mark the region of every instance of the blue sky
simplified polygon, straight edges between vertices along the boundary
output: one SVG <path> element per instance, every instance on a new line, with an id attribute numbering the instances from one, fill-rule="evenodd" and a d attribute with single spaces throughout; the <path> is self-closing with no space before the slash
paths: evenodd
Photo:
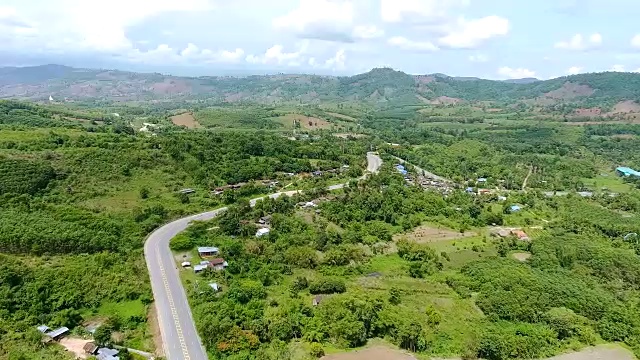
<path id="1" fill-rule="evenodd" d="M 494 79 L 537 77 L 543 79 L 581 72 L 640 70 L 640 3 L 634 0 L 550 0 L 528 1 L 502 0 L 134 0 L 112 0 L 104 2 L 81 0 L 1 0 L 0 5 L 0 66 L 18 66 L 54 63 L 83 67 L 115 68 L 140 71 L 156 71 L 181 75 L 255 74 L 280 72 L 345 75 L 364 72 L 374 67 L 389 66 L 412 74 L 443 73 L 455 76 L 476 76 Z"/>

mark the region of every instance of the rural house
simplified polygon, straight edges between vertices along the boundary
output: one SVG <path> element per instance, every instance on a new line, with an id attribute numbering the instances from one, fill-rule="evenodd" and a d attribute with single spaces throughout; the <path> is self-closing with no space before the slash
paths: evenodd
<path id="1" fill-rule="evenodd" d="M 198 247 L 198 253 L 201 257 L 214 256 L 218 254 L 219 253 L 219 249 L 216 247 Z"/>
<path id="2" fill-rule="evenodd" d="M 86 353 L 90 355 L 94 355 L 97 353 L 98 347 L 94 342 L 89 342 L 84 345 L 83 349 Z"/>
<path id="3" fill-rule="evenodd" d="M 271 229 L 265 228 L 260 228 L 262 229 L 258 229 L 255 235 L 257 237 L 261 237 L 265 235 L 269 234 L 270 230 Z"/>
<path id="4" fill-rule="evenodd" d="M 217 271 L 220 271 L 225 269 L 228 265 L 228 263 L 222 258 L 217 258 L 213 259 L 209 262 L 213 269 Z"/>

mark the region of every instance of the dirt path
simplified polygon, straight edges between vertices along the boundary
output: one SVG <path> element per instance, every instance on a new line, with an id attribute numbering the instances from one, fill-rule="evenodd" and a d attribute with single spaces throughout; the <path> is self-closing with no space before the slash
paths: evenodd
<path id="1" fill-rule="evenodd" d="M 322 357 L 321 360 L 416 360 L 416 358 L 402 351 L 393 349 L 383 346 L 374 346 L 366 349 L 330 355 Z"/>
<path id="2" fill-rule="evenodd" d="M 594 347 L 588 348 L 581 351 L 557 356 L 546 359 L 549 360 L 633 360 L 637 358 L 628 350 L 616 345 L 602 345 Z"/>
<path id="3" fill-rule="evenodd" d="M 533 170 L 533 166 L 532 164 L 529 168 L 529 171 L 523 182 L 522 187 L 522 191 L 525 191 L 527 184 L 528 180 L 532 174 Z"/>

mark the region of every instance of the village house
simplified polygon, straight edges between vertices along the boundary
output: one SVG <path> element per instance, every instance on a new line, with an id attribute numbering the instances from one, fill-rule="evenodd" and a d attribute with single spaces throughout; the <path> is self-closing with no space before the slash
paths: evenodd
<path id="1" fill-rule="evenodd" d="M 219 249 L 216 247 L 198 247 L 198 253 L 201 257 L 205 257 L 214 256 L 218 254 L 219 253 Z"/>
<path id="2" fill-rule="evenodd" d="M 259 229 L 258 229 L 255 235 L 257 237 L 261 237 L 266 235 L 270 233 L 270 229 L 268 228 L 261 228 Z"/>
<path id="3" fill-rule="evenodd" d="M 212 268 L 217 271 L 220 271 L 225 269 L 228 265 L 228 263 L 222 258 L 214 258 L 216 259 L 212 259 L 209 263 Z"/>
<path id="4" fill-rule="evenodd" d="M 515 236 L 520 240 L 525 241 L 529 241 L 530 239 L 526 233 L 522 230 L 518 229 L 517 230 L 513 230 L 512 229 L 511 234 Z"/>

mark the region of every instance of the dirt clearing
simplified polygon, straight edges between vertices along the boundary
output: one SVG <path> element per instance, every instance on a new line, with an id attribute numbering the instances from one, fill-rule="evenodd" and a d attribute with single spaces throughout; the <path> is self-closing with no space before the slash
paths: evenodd
<path id="1" fill-rule="evenodd" d="M 73 353 L 78 358 L 83 359 L 87 359 L 88 355 L 83 348 L 87 343 L 92 342 L 89 340 L 87 340 L 69 337 L 66 337 L 61 339 L 59 343 L 68 351 Z"/>
<path id="2" fill-rule="evenodd" d="M 546 360 L 634 360 L 635 356 L 628 350 L 616 345 L 603 345 L 584 349 L 582 351 L 556 356 Z"/>
<path id="3" fill-rule="evenodd" d="M 402 234 L 395 235 L 393 240 L 398 240 L 401 238 L 406 238 L 409 240 L 419 243 L 430 243 L 451 240 L 468 237 L 477 236 L 478 234 L 474 232 L 465 232 L 464 234 L 447 228 L 428 225 L 421 225 L 411 232 Z"/>
<path id="4" fill-rule="evenodd" d="M 173 116 L 170 118 L 173 123 L 178 126 L 185 126 L 190 129 L 199 128 L 202 126 L 197 122 L 192 113 L 185 113 L 183 114 Z"/>
<path id="5" fill-rule="evenodd" d="M 294 127 L 295 123 L 299 123 L 301 129 L 310 130 L 325 129 L 329 129 L 333 126 L 331 123 L 325 120 L 318 118 L 314 117 L 310 117 L 299 114 L 286 114 L 288 115 L 281 116 L 275 119 L 287 127 Z"/>
<path id="6" fill-rule="evenodd" d="M 330 355 L 320 358 L 323 360 L 416 360 L 416 358 L 399 350 L 395 350 L 384 346 L 376 346 L 369 348 L 351 352 Z"/>

